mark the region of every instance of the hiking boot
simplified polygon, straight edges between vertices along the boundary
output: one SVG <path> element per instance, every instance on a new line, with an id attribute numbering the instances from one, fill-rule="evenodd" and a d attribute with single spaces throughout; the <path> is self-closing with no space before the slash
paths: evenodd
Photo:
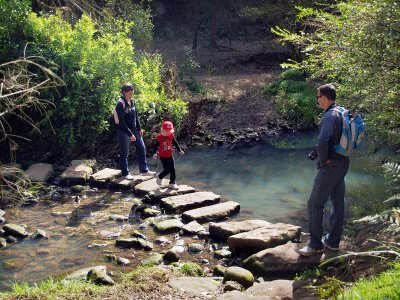
<path id="1" fill-rule="evenodd" d="M 162 179 L 157 176 L 156 179 L 156 184 L 160 186 L 162 185 Z"/>
<path id="2" fill-rule="evenodd" d="M 132 180 L 135 178 L 130 174 L 127 175 L 123 177 L 128 180 Z"/>
<path id="3" fill-rule="evenodd" d="M 320 253 L 324 252 L 324 249 L 318 249 L 314 248 L 314 249 L 308 246 L 306 246 L 304 247 L 298 251 L 301 256 L 311 256 Z"/>
<path id="4" fill-rule="evenodd" d="M 169 189 L 176 190 L 178 189 L 178 185 L 174 183 L 170 183 L 168 186 Z"/>
<path id="5" fill-rule="evenodd" d="M 330 250 L 333 251 L 338 251 L 339 249 L 339 247 L 334 247 L 330 245 L 328 240 L 326 239 L 324 239 L 323 242 L 325 248 Z"/>
<path id="6" fill-rule="evenodd" d="M 148 172 L 140 173 L 140 176 L 155 176 L 156 174 L 156 172 L 150 171 L 146 171 Z"/>

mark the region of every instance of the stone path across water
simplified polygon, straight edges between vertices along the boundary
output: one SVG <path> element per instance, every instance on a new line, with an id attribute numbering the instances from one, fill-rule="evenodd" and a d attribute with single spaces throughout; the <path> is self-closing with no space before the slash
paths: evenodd
<path id="1" fill-rule="evenodd" d="M 233 267 L 231 276 L 241 282 L 240 273 L 246 274 L 247 270 L 258 276 L 266 277 L 279 273 L 284 273 L 293 275 L 308 266 L 314 266 L 330 255 L 316 256 L 309 258 L 298 257 L 298 248 L 305 245 L 299 243 L 301 231 L 300 227 L 289 224 L 272 224 L 263 220 L 230 221 L 231 217 L 240 212 L 240 204 L 233 201 L 221 201 L 221 196 L 209 191 L 197 191 L 194 187 L 182 185 L 176 190 L 168 189 L 168 180 L 163 180 L 162 185 L 157 185 L 155 177 L 135 175 L 132 181 L 120 177 L 121 171 L 108 168 L 93 172 L 95 164 L 91 159 L 72 162 L 60 177 L 62 186 L 70 186 L 76 184 L 88 184 L 92 187 L 107 188 L 111 190 L 126 191 L 132 191 L 138 197 L 143 198 L 135 200 L 132 209 L 132 213 L 142 213 L 145 218 L 155 216 L 150 222 L 157 233 L 190 234 L 195 235 L 200 240 L 206 240 L 210 239 L 214 242 L 220 242 L 229 245 L 215 251 L 215 258 L 218 251 L 222 257 L 229 258 L 232 263 L 241 265 L 244 258 L 243 267 L 248 269 L 244 271 L 239 267 Z M 113 237 L 116 246 L 148 251 L 153 249 L 153 243 L 162 243 L 162 236 L 159 241 L 147 241 L 145 236 L 138 232 L 128 237 L 120 237 L 121 231 L 116 232 L 104 230 L 99 235 Z M 195 250 L 194 244 L 189 247 L 178 242 L 183 241 L 178 239 L 165 254 L 170 258 L 179 260 L 179 256 L 186 248 Z M 254 292 L 246 295 L 237 291 L 217 299 L 232 299 L 238 297 L 251 299 L 258 294 Z M 42 168 L 45 174 L 30 174 L 30 176 L 45 180 L 52 168 Z M 247 287 L 253 284 L 254 278 L 250 280 L 247 279 L 241 283 Z M 113 215 L 106 215 L 102 217 L 112 219 Z M 170 216 L 164 215 L 163 212 L 174 214 Z M 240 258 L 232 255 L 241 254 Z M 41 168 L 32 168 L 39 171 Z M 130 216 L 125 215 L 124 220 Z M 156 261 L 161 261 L 159 256 Z"/>

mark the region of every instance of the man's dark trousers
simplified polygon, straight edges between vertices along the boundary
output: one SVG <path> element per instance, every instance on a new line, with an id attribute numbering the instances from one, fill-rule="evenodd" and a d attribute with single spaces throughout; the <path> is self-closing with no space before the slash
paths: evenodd
<path id="1" fill-rule="evenodd" d="M 322 242 L 323 224 L 324 206 L 326 202 L 330 197 L 332 204 L 332 209 L 330 217 L 330 229 L 328 237 L 329 245 L 333 247 L 338 247 L 340 242 L 343 229 L 344 219 L 344 207 L 345 183 L 344 178 L 348 171 L 349 167 L 349 161 L 347 160 L 346 162 L 332 166 L 323 167 L 318 169 L 318 172 L 315 178 L 313 188 L 308 201 L 308 217 L 310 237 L 309 247 L 313 249 L 321 249 L 324 247 Z"/>

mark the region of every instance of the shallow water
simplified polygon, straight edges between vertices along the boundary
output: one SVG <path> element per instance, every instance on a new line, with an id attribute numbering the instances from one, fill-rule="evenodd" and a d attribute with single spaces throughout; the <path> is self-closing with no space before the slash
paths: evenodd
<path id="1" fill-rule="evenodd" d="M 117 275 L 119 270 L 128 270 L 141 260 L 148 257 L 148 252 L 130 249 L 126 250 L 118 249 L 114 246 L 115 240 L 102 237 L 99 231 L 106 230 L 121 232 L 124 237 L 138 227 L 140 220 L 134 219 L 125 225 L 101 216 L 107 213 L 128 214 L 135 198 L 133 194 L 123 194 L 108 192 L 89 194 L 77 205 L 71 196 L 61 203 L 44 204 L 31 208 L 7 210 L 5 217 L 7 222 L 27 225 L 30 232 L 38 228 L 45 230 L 49 236 L 48 240 L 36 241 L 29 239 L 0 250 L 0 291 L 11 288 L 11 283 L 17 281 L 39 282 L 50 275 L 57 275 L 81 268 L 99 264 L 106 266 Z M 291 223 L 305 227 L 306 215 L 306 203 L 316 171 L 315 164 L 307 158 L 315 137 L 314 135 L 290 136 L 290 143 L 281 140 L 271 144 L 264 143 L 239 146 L 229 149 L 222 147 L 189 149 L 183 157 L 176 156 L 177 183 L 191 185 L 200 190 L 209 190 L 221 195 L 224 200 L 232 200 L 240 203 L 241 211 L 235 218 L 236 220 L 254 218 L 275 222 Z M 347 198 L 360 197 L 367 199 L 384 198 L 385 190 L 382 177 L 367 171 L 364 157 L 352 159 L 350 171 L 346 178 L 347 186 Z M 107 262 L 105 255 L 109 252 L 132 260 L 132 266 L 128 267 L 116 266 L 116 262 Z M 204 253 L 190 256 L 186 253 L 181 259 L 199 262 L 203 258 L 210 259 L 210 269 L 215 261 L 207 247 Z M 140 231 L 153 240 L 155 235 L 150 226 Z M 152 169 L 160 170 L 161 166 L 158 160 L 149 160 Z M 155 244 L 154 252 L 165 250 L 172 246 L 161 247 Z M 72 214 L 55 216 L 53 212 L 69 212 Z M 185 245 L 197 241 L 184 237 Z M 102 248 L 88 247 L 94 244 L 103 244 Z M 165 236 L 174 242 L 174 234 Z"/>

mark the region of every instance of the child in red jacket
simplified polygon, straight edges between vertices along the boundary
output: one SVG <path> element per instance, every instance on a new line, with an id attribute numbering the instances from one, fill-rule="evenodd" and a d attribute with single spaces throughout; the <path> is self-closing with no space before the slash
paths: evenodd
<path id="1" fill-rule="evenodd" d="M 157 151 L 163 166 L 163 171 L 157 175 L 156 181 L 158 185 L 162 185 L 162 179 L 170 173 L 170 179 L 168 188 L 175 190 L 179 188 L 175 182 L 176 179 L 175 166 L 173 155 L 173 147 L 174 145 L 182 156 L 184 153 L 174 136 L 174 128 L 172 122 L 166 121 L 162 123 L 161 133 L 157 135 L 156 145 L 155 143 L 154 150 L 155 154 L 153 154 L 153 158 L 157 160 Z"/>

